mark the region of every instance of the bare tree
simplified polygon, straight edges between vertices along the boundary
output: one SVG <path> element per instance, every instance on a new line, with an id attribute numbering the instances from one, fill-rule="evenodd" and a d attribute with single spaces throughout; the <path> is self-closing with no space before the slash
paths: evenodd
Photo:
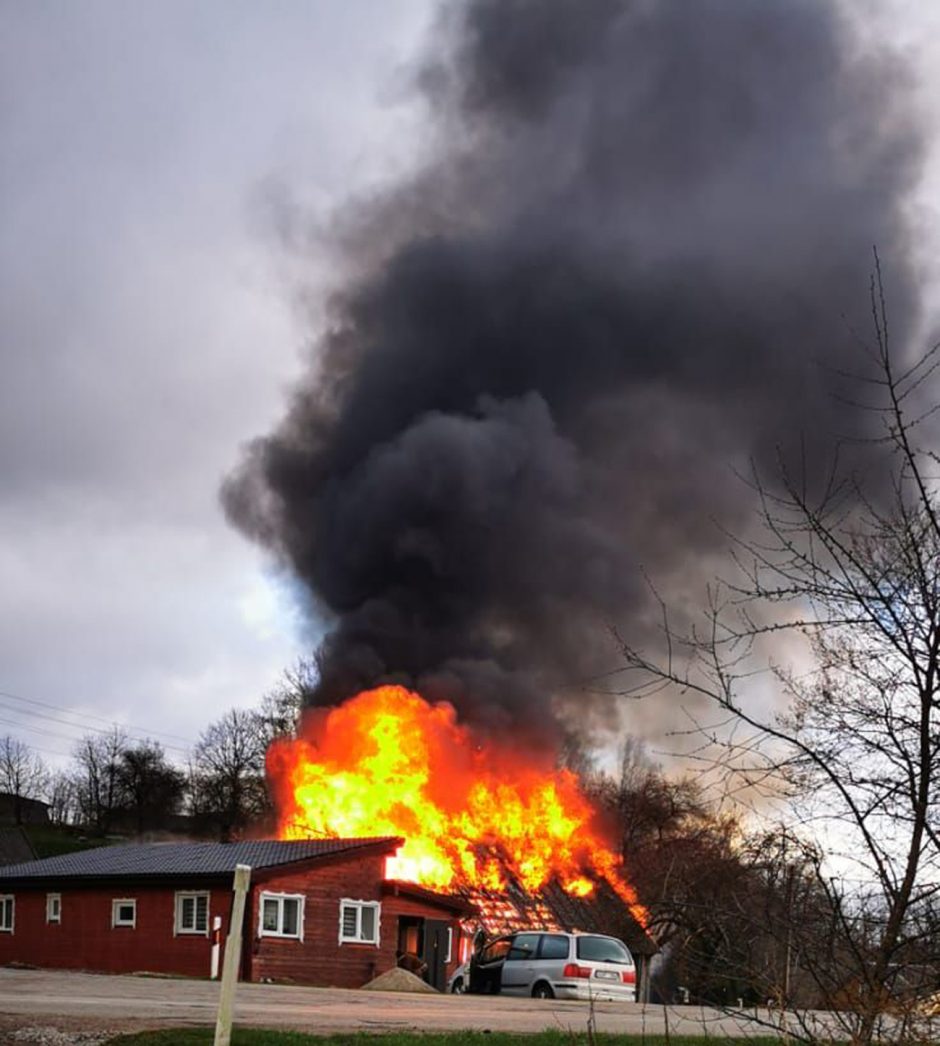
<path id="1" fill-rule="evenodd" d="M 26 744 L 6 734 L 0 740 L 0 790 L 11 795 L 14 820 L 17 825 L 22 824 L 24 819 L 24 799 L 40 799 L 46 784 L 48 773 L 42 761 Z"/>
<path id="2" fill-rule="evenodd" d="M 192 809 L 195 815 L 209 818 L 217 823 L 224 839 L 238 834 L 252 821 L 268 813 L 270 805 L 264 779 L 264 763 L 267 740 L 259 715 L 255 712 L 233 709 L 203 732 L 193 754 L 189 784 Z"/>
<path id="3" fill-rule="evenodd" d="M 46 787 L 45 796 L 49 806 L 49 813 L 51 821 L 55 824 L 61 826 L 73 823 L 78 812 L 76 787 L 74 776 L 62 771 L 58 771 L 50 775 Z"/>
<path id="4" fill-rule="evenodd" d="M 115 726 L 109 732 L 101 734 L 88 734 L 77 743 L 74 752 L 75 772 L 73 780 L 79 817 L 89 827 L 101 834 L 106 834 L 112 827 L 115 815 L 121 809 L 125 798 L 119 774 L 122 752 L 128 747 L 129 739 L 119 727 Z"/>
<path id="5" fill-rule="evenodd" d="M 267 745 L 277 737 L 292 737 L 296 736 L 303 710 L 311 704 L 317 681 L 316 663 L 311 659 L 299 658 L 293 666 L 284 670 L 281 677 L 272 689 L 263 696 L 257 722 Z"/>
<path id="6" fill-rule="evenodd" d="M 776 944 L 771 916 L 780 911 L 796 912 L 794 903 L 787 907 L 786 874 L 780 874 L 778 853 L 769 840 L 749 838 L 738 818 L 713 806 L 694 777 L 670 778 L 648 761 L 634 743 L 623 749 L 619 777 L 601 773 L 592 779 L 590 790 L 594 802 L 617 827 L 625 869 L 650 915 L 649 928 L 661 949 L 653 986 L 660 999 L 722 1005 L 742 1000 L 752 1007 L 774 994 Z M 801 989 L 801 997 L 811 1004 L 817 999 Z"/>
<path id="7" fill-rule="evenodd" d="M 872 487 L 873 475 L 844 474 L 837 459 L 821 490 L 814 493 L 803 471 L 782 468 L 772 487 L 756 474 L 753 483 L 761 506 L 762 536 L 736 542 L 738 577 L 713 588 L 703 625 L 679 632 L 663 606 L 665 655 L 651 654 L 624 643 L 627 665 L 636 674 L 634 694 L 669 684 L 710 703 L 718 714 L 701 728 L 724 766 L 752 786 L 786 794 L 804 836 L 811 831 L 821 851 L 813 866 L 816 890 L 825 898 L 826 928 L 788 923 L 792 944 L 816 955 L 811 970 L 828 1005 L 841 1007 L 842 1030 L 854 1044 L 912 1041 L 919 1000 L 940 988 L 935 951 L 932 964 L 923 961 L 938 933 L 932 918 L 940 885 L 940 514 L 936 483 L 940 457 L 917 440 L 937 406 L 923 403 L 928 381 L 940 363 L 937 345 L 900 372 L 891 356 L 880 274 L 872 286 L 874 344 L 868 349 L 878 369 L 864 381 L 880 398 L 873 408 L 883 423 L 882 436 L 870 450 L 884 452 L 889 480 Z M 752 684 L 761 659 L 787 705 L 783 714 L 762 715 Z M 797 637 L 806 647 L 806 664 L 789 668 L 766 660 L 766 650 L 783 636 Z M 817 1032 L 805 1021 L 802 1036 L 814 1042 Z"/>
<path id="8" fill-rule="evenodd" d="M 162 746 L 152 741 L 144 741 L 121 751 L 117 766 L 117 782 L 120 790 L 122 809 L 130 818 L 137 833 L 167 826 L 168 816 L 178 812 L 185 788 L 185 776 L 181 771 L 168 763 Z"/>

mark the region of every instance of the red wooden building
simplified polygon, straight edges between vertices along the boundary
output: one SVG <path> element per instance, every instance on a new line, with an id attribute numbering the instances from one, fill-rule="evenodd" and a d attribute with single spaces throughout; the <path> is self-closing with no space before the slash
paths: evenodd
<path id="1" fill-rule="evenodd" d="M 215 843 L 162 843 L 99 848 L 0 868 L 0 964 L 16 961 L 35 965 L 115 972 L 147 971 L 209 977 L 214 919 L 221 916 L 223 946 L 231 906 L 233 874 L 237 863 L 251 866 L 251 887 L 246 909 L 241 975 L 244 980 L 285 979 L 314 985 L 358 987 L 395 965 L 400 952 L 417 953 L 428 965 L 427 980 L 441 989 L 458 961 L 459 919 L 473 911 L 466 901 L 385 878 L 385 861 L 403 842 L 397 838 Z"/>

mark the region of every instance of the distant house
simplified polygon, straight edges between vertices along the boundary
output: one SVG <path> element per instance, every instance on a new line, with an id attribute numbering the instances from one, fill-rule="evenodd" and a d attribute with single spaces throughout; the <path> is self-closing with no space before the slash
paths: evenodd
<path id="1" fill-rule="evenodd" d="M 48 803 L 7 792 L 0 792 L 0 825 L 45 825 L 50 823 Z"/>
<path id="2" fill-rule="evenodd" d="M 20 863 L 36 859 L 37 855 L 35 850 L 24 829 L 20 826 L 0 827 L 0 866 Z"/>
<path id="3" fill-rule="evenodd" d="M 0 868 L 0 963 L 23 962 L 41 966 L 117 972 L 149 971 L 196 976 L 209 976 L 214 919 L 221 916 L 223 944 L 231 905 L 233 873 L 237 863 L 251 866 L 251 886 L 246 910 L 240 972 L 244 980 L 290 980 L 306 984 L 358 987 L 395 965 L 401 952 L 417 952 L 428 965 L 427 980 L 440 988 L 456 966 L 461 919 L 471 913 L 467 901 L 385 878 L 385 861 L 403 842 L 397 838 L 215 843 L 161 843 L 104 847 Z"/>

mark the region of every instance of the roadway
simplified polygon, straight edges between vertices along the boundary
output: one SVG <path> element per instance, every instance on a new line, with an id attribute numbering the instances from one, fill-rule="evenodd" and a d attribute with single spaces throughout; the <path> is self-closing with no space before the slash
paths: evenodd
<path id="1" fill-rule="evenodd" d="M 238 984 L 236 999 L 236 1025 L 294 1029 L 313 1033 L 416 1030 L 425 1031 L 488 1030 L 532 1032 L 547 1029 L 585 1031 L 591 1013 L 587 1003 L 486 996 L 387 993 L 269 984 Z M 214 1024 L 219 990 L 216 982 L 145 976 L 120 976 L 63 971 L 0 968 L 0 1029 L 41 1026 L 90 1030 L 130 1031 L 147 1028 Z M 599 1003 L 594 1006 L 595 1029 L 599 1032 L 744 1036 L 771 1029 L 744 1016 L 732 1017 L 700 1007 L 665 1007 L 617 1003 Z M 780 1020 L 763 1011 L 753 1015 L 760 1022 Z"/>

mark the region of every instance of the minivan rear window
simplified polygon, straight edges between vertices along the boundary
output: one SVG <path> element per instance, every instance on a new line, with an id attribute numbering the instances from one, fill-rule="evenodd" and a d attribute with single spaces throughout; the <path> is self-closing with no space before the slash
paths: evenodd
<path id="1" fill-rule="evenodd" d="M 633 961 L 624 944 L 615 938 L 588 936 L 580 936 L 576 938 L 577 946 L 577 957 L 584 960 L 621 963 L 622 964 L 633 965 Z"/>

